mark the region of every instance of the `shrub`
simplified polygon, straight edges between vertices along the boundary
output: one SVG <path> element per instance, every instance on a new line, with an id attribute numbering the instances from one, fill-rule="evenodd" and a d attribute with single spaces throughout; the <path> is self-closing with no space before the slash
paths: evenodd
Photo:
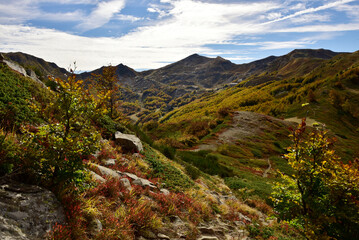
<path id="1" fill-rule="evenodd" d="M 26 150 L 24 158 L 30 160 L 32 165 L 31 168 L 38 178 L 44 183 L 42 184 L 62 187 L 68 183 L 73 182 L 80 183 L 84 179 L 85 175 L 82 171 L 84 166 L 83 161 L 91 154 L 95 152 L 98 146 L 100 136 L 92 124 L 92 119 L 97 115 L 101 114 L 96 101 L 83 87 L 83 82 L 78 80 L 72 75 L 66 81 L 59 79 L 55 79 L 58 85 L 55 101 L 42 109 L 37 106 L 33 107 L 41 112 L 46 112 L 49 123 L 41 126 L 32 131 L 30 126 L 23 128 L 24 134 L 22 141 L 22 145 Z"/>
<path id="2" fill-rule="evenodd" d="M 293 176 L 287 176 L 282 174 L 282 182 L 277 184 L 274 188 L 272 196 L 276 212 L 277 210 L 280 218 L 286 220 L 296 220 L 303 225 L 307 238 L 315 238 L 315 236 L 328 236 L 337 239 L 355 239 L 359 237 L 359 224 L 357 220 L 359 217 L 359 186 L 357 183 L 359 179 L 359 160 L 346 164 L 342 163 L 332 150 L 334 141 L 328 138 L 325 131 L 316 129 L 308 134 L 306 134 L 306 128 L 305 119 L 292 133 L 293 145 L 289 148 L 289 152 L 286 156 L 290 165 L 294 171 Z"/>
<path id="3" fill-rule="evenodd" d="M 229 107 L 224 107 L 220 108 L 217 112 L 220 118 L 224 118 L 231 114 L 231 111 Z"/>
<path id="4" fill-rule="evenodd" d="M 182 160 L 188 163 L 192 164 L 197 167 L 202 171 L 212 175 L 218 175 L 222 177 L 228 177 L 233 176 L 233 171 L 224 166 L 219 164 L 217 156 L 211 154 L 207 151 L 191 152 L 187 152 L 183 151 L 178 153 L 180 154 L 179 155 Z"/>
<path id="5" fill-rule="evenodd" d="M 200 177 L 201 173 L 198 169 L 190 164 L 187 164 L 185 167 L 186 173 L 194 180 L 198 179 Z"/>
<path id="6" fill-rule="evenodd" d="M 22 167 L 20 162 L 21 156 L 21 149 L 16 141 L 15 136 L 15 135 L 4 133 L 4 132 L 0 130 L 0 176 L 11 173 L 14 171 L 16 172 Z"/>
<path id="7" fill-rule="evenodd" d="M 173 160 L 175 157 L 176 153 L 176 149 L 172 147 L 167 145 L 159 144 L 158 143 L 154 145 L 155 148 L 159 150 L 162 154 L 168 158 Z"/>

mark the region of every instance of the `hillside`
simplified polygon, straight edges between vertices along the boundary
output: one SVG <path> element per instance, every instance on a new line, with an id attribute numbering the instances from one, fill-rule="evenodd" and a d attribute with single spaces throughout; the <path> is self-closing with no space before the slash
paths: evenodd
<path id="1" fill-rule="evenodd" d="M 157 125 L 149 124 L 145 125 L 150 133 L 158 141 L 183 151 L 204 150 L 209 154 L 215 155 L 222 166 L 234 172 L 237 177 L 235 179 L 225 174 L 226 183 L 234 189 L 241 189 L 245 187 L 250 194 L 257 194 L 265 198 L 270 193 L 267 184 L 274 179 L 265 180 L 261 177 L 270 164 L 272 169 L 280 169 L 286 171 L 290 169 L 280 157 L 289 145 L 289 125 L 299 123 L 301 118 L 306 117 L 309 123 L 317 122 L 337 138 L 336 149 L 339 155 L 346 161 L 350 161 L 359 154 L 359 149 L 357 143 L 359 139 L 359 111 L 358 107 L 359 99 L 358 92 L 359 52 L 349 54 L 340 54 L 328 60 L 312 59 L 308 61 L 302 61 L 302 66 L 309 64 L 313 61 L 317 61 L 309 72 L 303 75 L 290 75 L 286 78 L 273 80 L 254 86 L 250 83 L 257 77 L 251 77 L 234 87 L 217 92 L 195 101 L 170 112 L 159 120 Z M 269 116 L 260 117 L 252 112 L 264 113 L 281 119 L 271 120 Z M 263 79 L 278 73 L 276 71 L 262 74 Z M 293 62 L 289 61 L 279 72 L 284 70 Z M 187 156 L 187 161 L 196 164 L 194 160 Z M 185 153 L 189 155 L 194 153 Z"/>
<path id="2" fill-rule="evenodd" d="M 102 117 L 90 111 L 92 104 L 97 104 L 95 99 L 89 98 L 85 88 L 79 88 L 81 81 L 71 80 L 66 81 L 56 80 L 59 87 L 57 92 L 42 88 L 30 78 L 25 77 L 9 68 L 6 64 L 1 64 L 0 73 L 0 105 L 3 118 L 10 121 L 1 121 L 0 142 L 0 203 L 7 208 L 2 210 L 0 237 L 26 239 L 197 239 L 246 239 L 250 236 L 273 236 L 282 237 L 288 234 L 281 223 L 276 223 L 267 216 L 272 213 L 271 208 L 261 200 L 252 201 L 250 206 L 241 199 L 236 197 L 220 178 L 208 174 L 185 162 L 179 163 L 167 158 L 160 152 L 144 142 L 141 146 L 141 154 L 126 151 L 124 143 L 117 140 L 100 138 L 102 134 L 111 129 L 132 133 L 118 122 L 107 119 L 106 125 L 101 122 Z M 288 226 L 291 235 L 298 239 L 303 239 L 296 228 Z M 72 102 L 65 100 L 72 95 L 81 100 Z M 18 204 L 9 203 L 7 199 L 13 199 Z M 127 127 L 136 129 L 132 124 Z M 55 195 L 44 188 L 50 189 Z M 69 123 L 71 128 L 65 128 Z M 32 208 L 35 203 L 36 211 Z"/>
<path id="3" fill-rule="evenodd" d="M 55 63 L 49 62 L 46 61 L 40 58 L 27 54 L 19 52 L 15 52 L 13 53 L 2 53 L 2 54 L 6 60 L 7 59 L 17 63 L 24 67 L 26 69 L 33 70 L 36 74 L 37 76 L 41 78 L 41 80 L 45 81 L 47 80 L 47 76 L 52 76 L 62 78 L 66 78 L 66 76 L 69 76 L 69 72 L 66 69 L 58 67 Z"/>
<path id="4" fill-rule="evenodd" d="M 205 57 L 195 54 L 179 61 L 158 69 L 138 72 L 131 68 L 122 64 L 116 66 L 116 75 L 121 86 L 121 93 L 118 97 L 122 102 L 121 109 L 127 116 L 131 116 L 132 119 L 141 123 L 152 121 L 156 121 L 165 114 L 175 108 L 182 106 L 199 98 L 240 82 L 245 81 L 247 86 L 253 86 L 270 81 L 275 81 L 293 77 L 299 77 L 308 73 L 317 67 L 324 61 L 339 54 L 328 50 L 320 49 L 316 50 L 308 49 L 299 49 L 282 56 L 277 57 L 273 56 L 246 64 L 235 64 L 220 57 L 214 58 Z M 36 70 L 36 72 L 43 81 L 48 84 L 47 75 L 51 74 L 57 77 L 62 77 L 70 74 L 65 70 L 57 67 L 55 64 L 46 62 L 33 56 L 21 53 L 9 53 L 4 55 L 8 58 L 27 68 Z M 90 79 L 93 74 L 102 74 L 103 67 L 90 72 L 85 72 L 78 74 L 78 78 L 83 80 Z"/>
<path id="5" fill-rule="evenodd" d="M 57 239 L 224 239 L 319 239 L 325 235 L 335 239 L 354 239 L 358 234 L 358 224 L 359 174 L 357 157 L 359 153 L 359 53 L 335 53 L 328 50 L 307 50 L 293 50 L 285 56 L 267 58 L 247 64 L 236 65 L 222 58 L 207 58 L 195 54 L 160 69 L 138 72 L 124 65 L 104 67 L 89 73 L 73 74 L 66 72 L 68 79 L 54 78 L 44 80 L 49 87 L 45 89 L 36 77 L 27 77 L 23 70 L 30 69 L 37 74 L 47 74 L 51 71 L 65 72 L 56 66 L 37 58 L 19 53 L 3 57 L 14 63 L 19 61 L 21 72 L 15 70 L 5 61 L 0 64 L 0 204 L 7 206 L 2 212 L 0 236 L 11 237 L 17 235 L 24 239 L 40 238 Z M 41 211 L 32 215 L 27 202 L 35 201 L 38 192 L 49 197 L 37 200 Z M 44 220 L 35 214 L 52 216 L 47 228 L 42 227 Z M 10 198 L 20 202 L 17 207 L 1 200 Z M 60 223 L 55 224 L 54 214 L 45 210 L 55 208 Z M 36 233 L 28 228 L 29 223 L 36 225 Z M 18 216 L 28 216 L 28 221 L 21 220 Z M 26 196 L 19 200 L 15 192 Z M 14 222 L 19 221 L 19 227 L 15 228 Z M 38 76 L 42 81 L 45 75 Z"/>

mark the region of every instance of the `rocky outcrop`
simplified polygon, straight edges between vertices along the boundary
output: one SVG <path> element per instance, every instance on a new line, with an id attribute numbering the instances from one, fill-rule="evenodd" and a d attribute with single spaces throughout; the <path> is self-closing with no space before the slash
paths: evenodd
<path id="1" fill-rule="evenodd" d="M 95 168 L 97 172 L 99 172 L 100 176 L 94 172 L 90 171 L 90 175 L 91 174 L 93 179 L 101 182 L 105 182 L 106 180 L 101 176 L 105 176 L 111 178 L 119 179 L 121 183 L 124 187 L 130 191 L 132 189 L 131 184 L 136 185 L 143 187 L 148 187 L 152 189 L 157 189 L 157 186 L 156 186 L 150 181 L 146 179 L 139 177 L 133 173 L 117 171 L 111 169 L 94 163 L 89 164 Z M 163 188 L 160 192 L 164 194 L 164 195 L 168 195 L 169 191 Z"/>
<path id="2" fill-rule="evenodd" d="M 139 152 L 143 151 L 143 147 L 141 142 L 139 138 L 134 135 L 128 134 L 124 134 L 120 132 L 116 132 L 115 135 L 115 140 L 116 144 L 121 146 L 122 150 L 125 152 Z"/>
<path id="3" fill-rule="evenodd" d="M 45 84 L 40 80 L 38 78 L 34 71 L 30 69 L 26 69 L 17 63 L 12 61 L 6 60 L 5 60 L 2 55 L 0 58 L 0 62 L 2 62 L 6 64 L 9 67 L 15 71 L 19 72 L 21 74 L 26 77 L 28 77 L 32 79 L 40 85 L 41 87 L 46 88 L 47 88 Z"/>
<path id="4" fill-rule="evenodd" d="M 47 232 L 51 230 L 55 223 L 63 224 L 65 221 L 65 216 L 62 208 L 60 204 L 53 193 L 40 187 L 36 186 L 13 182 L 0 182 L 0 239 L 5 240 L 37 240 L 44 239 Z"/>

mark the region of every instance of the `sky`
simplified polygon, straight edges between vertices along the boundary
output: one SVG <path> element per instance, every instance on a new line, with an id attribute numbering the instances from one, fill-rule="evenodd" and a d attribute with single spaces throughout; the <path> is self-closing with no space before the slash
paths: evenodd
<path id="1" fill-rule="evenodd" d="M 116 65 L 122 63 L 137 70 L 141 70 L 158 68 L 182 59 L 194 53 L 209 57 L 220 56 L 235 63 L 246 63 L 273 55 L 278 56 L 283 55 L 295 49 L 309 48 L 314 49 L 324 48 L 339 52 L 353 52 L 359 50 L 359 0 L 273 0 L 269 1 L 257 0 L 90 0 L 0 0 L 0 52 L 24 52 L 55 63 L 61 67 L 67 68 L 76 61 L 77 71 L 90 71 L 105 65 Z"/>

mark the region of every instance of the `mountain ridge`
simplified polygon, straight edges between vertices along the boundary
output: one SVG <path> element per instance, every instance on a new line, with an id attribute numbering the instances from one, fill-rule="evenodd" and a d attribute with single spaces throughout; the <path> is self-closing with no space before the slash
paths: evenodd
<path id="1" fill-rule="evenodd" d="M 269 64 L 276 60 L 285 58 L 289 59 L 298 58 L 311 58 L 328 59 L 342 53 L 340 52 L 334 52 L 330 50 L 322 49 L 295 49 L 287 54 L 280 56 L 271 56 L 251 62 L 242 64 L 236 64 L 219 56 L 212 58 L 202 56 L 196 53 L 178 61 L 157 69 L 153 69 L 142 71 L 137 71 L 121 63 L 115 66 L 119 68 L 117 72 L 120 77 L 135 77 L 152 78 L 149 76 L 160 75 L 153 72 L 162 72 L 165 70 L 187 66 L 189 69 L 193 69 L 194 65 L 200 65 L 205 64 L 205 67 L 216 68 L 219 70 L 231 71 L 249 74 L 255 72 L 260 68 L 265 68 Z M 66 69 L 59 67 L 56 63 L 48 62 L 41 58 L 28 54 L 20 52 L 11 52 L 7 53 L 2 53 L 4 57 L 16 62 L 26 67 L 26 65 L 33 65 L 37 67 L 43 66 L 38 70 L 42 70 L 44 73 L 53 75 L 56 77 L 65 77 L 62 75 L 70 73 Z M 92 73 L 99 73 L 105 66 L 91 71 L 86 71 L 78 74 L 79 77 L 84 78 L 83 76 L 88 76 Z M 243 68 L 248 68 L 251 70 L 244 71 Z M 212 66 L 216 64 L 221 66 Z M 198 73 L 203 73 L 203 70 Z"/>

